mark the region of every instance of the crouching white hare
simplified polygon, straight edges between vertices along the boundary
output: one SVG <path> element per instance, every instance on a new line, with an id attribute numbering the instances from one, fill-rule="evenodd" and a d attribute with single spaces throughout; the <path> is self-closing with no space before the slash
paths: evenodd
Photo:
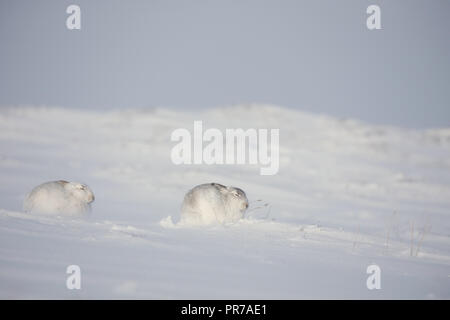
<path id="1" fill-rule="evenodd" d="M 93 193 L 88 186 L 80 183 L 60 180 L 44 183 L 34 188 L 25 198 L 23 206 L 25 212 L 40 214 L 51 215 L 78 216 L 90 212 L 91 204 L 95 198 Z"/>
<path id="2" fill-rule="evenodd" d="M 181 218 L 181 223 L 194 224 L 202 224 L 225 223 L 235 222 L 242 218 L 246 209 L 248 208 L 248 200 L 244 191 L 238 188 L 223 185 L 216 183 L 209 183 L 196 186 L 185 195 L 182 207 Z"/>

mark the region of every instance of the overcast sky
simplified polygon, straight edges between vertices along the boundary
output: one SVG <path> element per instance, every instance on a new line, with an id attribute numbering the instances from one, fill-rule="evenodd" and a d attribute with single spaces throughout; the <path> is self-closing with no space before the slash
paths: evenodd
<path id="1" fill-rule="evenodd" d="M 46 105 L 98 109 L 163 106 L 181 108 L 205 108 L 238 103 L 269 103 L 342 117 L 352 117 L 375 123 L 417 127 L 450 127 L 450 1 L 376 0 L 335 1 L 264 0 L 118 1 L 107 0 L 85 1 L 46 1 L 0 0 L 0 105 Z M 67 30 L 66 25 L 66 9 L 71 3 L 81 6 L 81 30 Z M 366 9 L 371 3 L 381 6 L 381 30 L 368 30 L 366 26 Z"/>

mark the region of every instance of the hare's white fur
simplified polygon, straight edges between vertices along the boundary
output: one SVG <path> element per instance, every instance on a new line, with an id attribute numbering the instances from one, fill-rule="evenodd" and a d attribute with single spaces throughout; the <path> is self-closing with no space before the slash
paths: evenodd
<path id="1" fill-rule="evenodd" d="M 246 209 L 248 208 L 248 200 L 244 191 L 238 188 L 223 185 L 216 183 L 209 183 L 196 186 L 187 193 L 184 198 L 181 215 L 181 223 L 194 224 L 206 224 L 235 222 L 242 218 Z"/>
<path id="2" fill-rule="evenodd" d="M 44 183 L 34 188 L 26 197 L 24 201 L 23 206 L 25 212 L 50 215 L 65 215 L 72 216 L 86 213 L 90 211 L 91 205 L 95 198 L 93 193 L 87 185 L 75 182 L 70 182 L 62 180 Z"/>

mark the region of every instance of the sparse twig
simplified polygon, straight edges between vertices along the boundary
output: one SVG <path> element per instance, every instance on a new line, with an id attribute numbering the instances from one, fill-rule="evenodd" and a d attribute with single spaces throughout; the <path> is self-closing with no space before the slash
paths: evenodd
<path id="1" fill-rule="evenodd" d="M 251 208 L 247 210 L 246 215 L 249 217 L 253 216 L 251 214 L 251 213 L 261 209 L 267 208 L 267 212 L 263 219 L 267 219 L 270 213 L 271 207 L 269 203 L 263 203 L 263 204 L 256 207 Z M 249 203 L 251 204 L 256 202 L 260 202 L 264 201 L 259 199 L 251 202 Z M 249 214 L 250 212 L 250 216 Z"/>
<path id="2" fill-rule="evenodd" d="M 396 214 L 396 211 L 394 211 L 388 224 L 386 234 L 385 244 L 384 248 L 385 250 L 385 254 L 387 254 L 389 249 L 389 244 L 391 233 L 391 231 L 393 227 L 393 221 Z"/>
<path id="3" fill-rule="evenodd" d="M 411 225 L 411 233 L 410 252 L 410 256 L 418 256 L 423 243 L 423 241 L 427 233 L 428 234 L 431 230 L 431 224 L 427 223 L 420 232 L 418 229 L 418 233 L 416 238 L 415 236 L 414 223 L 412 220 Z M 415 252 L 414 251 L 414 247 L 416 247 Z"/>
<path id="4" fill-rule="evenodd" d="M 431 231 L 431 225 L 429 224 L 427 224 L 423 229 L 420 235 L 419 235 L 420 237 L 418 241 L 416 252 L 416 256 L 418 256 L 419 252 L 423 242 L 425 235 Z"/>

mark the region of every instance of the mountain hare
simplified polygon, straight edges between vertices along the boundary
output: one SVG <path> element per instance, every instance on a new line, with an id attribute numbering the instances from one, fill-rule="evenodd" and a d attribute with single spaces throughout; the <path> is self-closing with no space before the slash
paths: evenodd
<path id="1" fill-rule="evenodd" d="M 25 198 L 23 206 L 25 212 L 52 215 L 65 215 L 72 216 L 86 213 L 90 211 L 90 205 L 95 199 L 94 195 L 87 185 L 75 182 L 70 182 L 62 180 L 44 183 L 34 188 Z"/>
<path id="2" fill-rule="evenodd" d="M 220 223 L 235 222 L 242 218 L 246 209 L 248 208 L 248 200 L 244 191 L 238 188 L 223 185 L 216 183 L 200 184 L 191 190 L 185 195 L 182 207 L 181 219 L 181 223 L 196 224 L 205 224 Z"/>

